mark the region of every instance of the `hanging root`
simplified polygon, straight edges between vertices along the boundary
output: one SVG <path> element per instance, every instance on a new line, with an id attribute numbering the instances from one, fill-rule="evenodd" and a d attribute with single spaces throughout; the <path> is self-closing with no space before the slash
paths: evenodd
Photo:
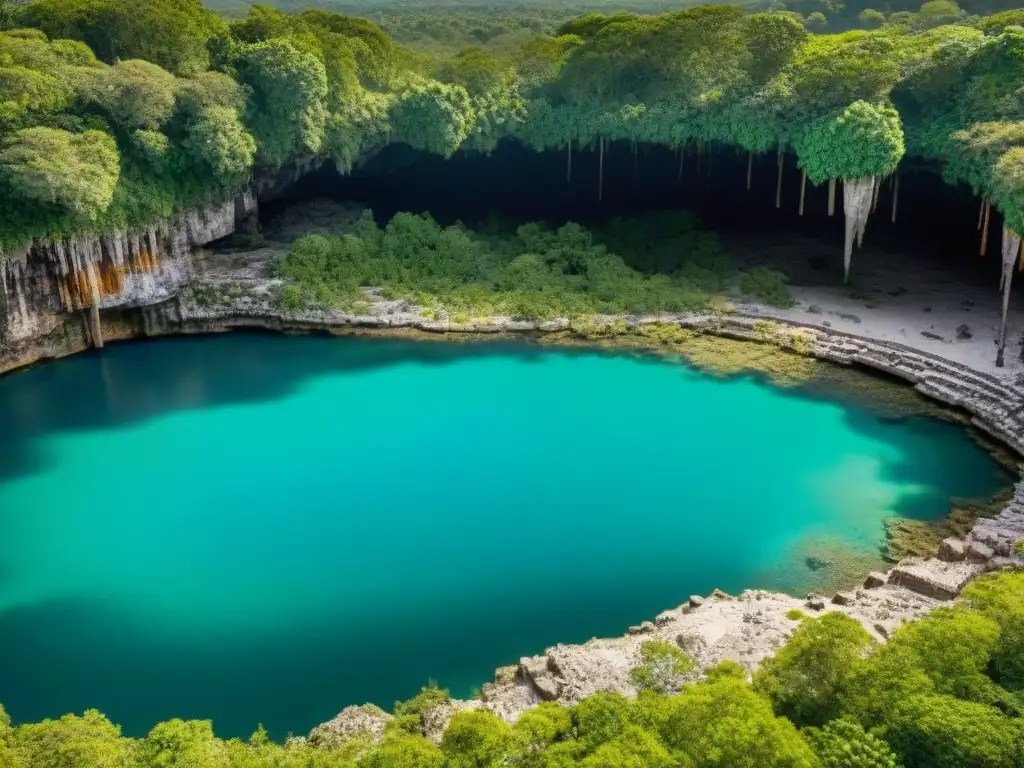
<path id="1" fill-rule="evenodd" d="M 893 193 L 891 213 L 891 222 L 895 223 L 897 215 L 897 207 L 899 188 L 899 179 L 898 175 L 894 175 L 893 187 L 892 188 Z"/>
<path id="2" fill-rule="evenodd" d="M 804 216 L 805 200 L 805 191 L 807 175 L 805 170 L 803 170 L 801 176 L 799 207 L 799 215 Z"/>
<path id="3" fill-rule="evenodd" d="M 778 210 L 781 206 L 781 199 L 782 179 L 784 160 L 783 150 L 781 144 L 780 144 L 777 151 L 777 180 L 775 206 Z"/>
<path id="4" fill-rule="evenodd" d="M 1002 260 L 1002 272 L 1001 289 L 1003 294 L 1002 299 L 1002 312 L 996 366 L 1003 368 L 1006 339 L 1008 307 L 1013 273 L 1021 246 L 1021 236 L 1011 229 L 1003 225 L 1001 254 Z"/>
<path id="5" fill-rule="evenodd" d="M 866 176 L 856 179 L 846 179 L 843 184 L 844 202 L 845 226 L 844 259 L 844 282 L 848 282 L 853 247 L 855 240 L 859 248 L 862 242 L 868 216 L 871 210 L 873 192 L 875 185 L 875 177 Z"/>
<path id="6" fill-rule="evenodd" d="M 830 178 L 828 184 L 828 216 L 834 216 L 835 210 L 836 182 L 836 178 Z"/>
<path id="7" fill-rule="evenodd" d="M 989 201 L 985 198 L 983 205 L 984 214 L 983 218 L 981 240 L 980 244 L 979 255 L 983 256 L 987 255 L 988 245 L 988 236 L 990 213 L 991 206 Z"/>

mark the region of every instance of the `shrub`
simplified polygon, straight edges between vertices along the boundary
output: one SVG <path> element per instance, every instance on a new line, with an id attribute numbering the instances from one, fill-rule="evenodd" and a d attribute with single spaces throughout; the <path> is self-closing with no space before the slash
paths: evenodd
<path id="1" fill-rule="evenodd" d="M 875 643 L 858 621 L 840 613 L 827 613 L 819 618 L 803 621 L 786 645 L 773 657 L 766 660 L 754 677 L 755 688 L 769 695 L 778 711 L 800 725 L 821 725 L 839 715 L 840 698 L 859 668 L 864 664 L 864 655 Z"/>
<path id="2" fill-rule="evenodd" d="M 758 267 L 743 274 L 741 279 L 740 288 L 743 293 L 755 297 L 760 300 L 775 307 L 786 308 L 793 307 L 795 303 L 787 287 L 787 279 L 783 272 L 766 268 Z"/>
<path id="3" fill-rule="evenodd" d="M 896 755 L 884 741 L 867 732 L 855 721 L 846 718 L 831 721 L 821 729 L 809 728 L 803 733 L 820 760 L 821 768 L 898 768 Z"/>
<path id="4" fill-rule="evenodd" d="M 695 665 L 694 661 L 673 644 L 663 640 L 645 641 L 641 646 L 641 663 L 632 670 L 632 681 L 639 690 L 650 690 L 662 694 L 673 693 L 679 690 L 686 678 L 692 671 Z"/>

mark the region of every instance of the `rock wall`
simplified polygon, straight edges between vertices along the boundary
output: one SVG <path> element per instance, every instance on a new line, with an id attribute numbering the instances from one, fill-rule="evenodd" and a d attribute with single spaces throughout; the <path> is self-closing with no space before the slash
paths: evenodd
<path id="1" fill-rule="evenodd" d="M 100 311 L 153 305 L 174 297 L 194 274 L 193 255 L 197 248 L 233 233 L 240 221 L 257 210 L 255 191 L 247 189 L 229 201 L 188 210 L 170 220 L 159 222 L 143 231 L 35 241 L 0 258 L 0 372 L 45 358 L 69 354 L 91 346 L 102 346 L 104 322 L 100 322 Z"/>

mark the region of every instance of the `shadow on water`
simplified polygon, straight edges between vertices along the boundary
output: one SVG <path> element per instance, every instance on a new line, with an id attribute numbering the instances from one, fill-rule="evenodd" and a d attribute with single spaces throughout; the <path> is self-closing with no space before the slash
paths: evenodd
<path id="1" fill-rule="evenodd" d="M 307 382 L 328 374 L 351 373 L 398 364 L 443 365 L 485 355 L 516 356 L 525 361 L 537 360 L 546 350 L 526 343 L 474 344 L 312 337 L 289 337 L 259 333 L 239 333 L 226 336 L 159 339 L 111 345 L 104 350 L 45 364 L 0 379 L 0 481 L 39 471 L 43 460 L 36 442 L 53 434 L 122 427 L 179 411 L 266 402 L 286 397 Z"/>
<path id="2" fill-rule="evenodd" d="M 181 411 L 265 402 L 285 398 L 311 379 L 341 373 L 354 373 L 400 364 L 436 366 L 458 363 L 469 358 L 514 356 L 523 362 L 536 362 L 553 353 L 564 355 L 619 354 L 660 366 L 665 357 L 636 350 L 540 346 L 524 340 L 461 342 L 355 338 L 287 337 L 262 333 L 239 333 L 224 336 L 162 339 L 111 345 L 101 352 L 41 365 L 0 379 L 0 482 L 42 470 L 46 460 L 39 445 L 47 436 L 76 431 L 116 428 Z M 776 389 L 781 396 L 826 402 L 843 408 L 846 424 L 856 432 L 898 448 L 900 459 L 883 462 L 886 480 L 932 484 L 935 477 L 977 478 L 977 495 L 986 493 L 995 477 L 1004 485 L 1010 478 L 977 446 L 962 437 L 963 427 L 916 415 L 895 419 L 872 412 L 870 402 L 819 387 L 777 388 L 763 375 L 752 373 L 727 378 L 723 383 L 750 381 Z M 935 518 L 938 491 L 907 497 L 896 514 L 920 519 Z M 973 495 L 973 489 L 965 489 L 961 495 Z"/>

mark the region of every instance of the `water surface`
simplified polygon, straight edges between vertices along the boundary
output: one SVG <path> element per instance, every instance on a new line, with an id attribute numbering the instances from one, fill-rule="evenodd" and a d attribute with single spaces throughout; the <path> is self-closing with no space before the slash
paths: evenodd
<path id="1" fill-rule="evenodd" d="M 865 569 L 876 562 L 885 517 L 902 511 L 925 517 L 945 514 L 950 496 L 988 496 L 1006 479 L 956 426 L 917 418 L 895 423 L 848 404 L 805 398 L 748 377 L 719 380 L 675 363 L 612 354 L 505 345 L 240 336 L 133 343 L 0 379 L 0 699 L 19 722 L 97 707 L 136 736 L 169 717 L 212 718 L 220 736 L 247 735 L 261 720 L 275 736 L 304 732 L 348 704 L 372 701 L 387 707 L 431 678 L 463 697 L 501 666 L 552 644 L 616 634 L 695 593 L 758 587 L 800 592 L 820 586 L 845 564 Z M 811 555 L 835 565 L 813 571 Z"/>

